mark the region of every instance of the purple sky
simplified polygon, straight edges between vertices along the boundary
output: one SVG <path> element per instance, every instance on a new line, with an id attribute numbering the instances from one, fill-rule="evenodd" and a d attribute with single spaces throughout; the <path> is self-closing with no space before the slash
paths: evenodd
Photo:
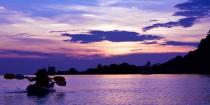
<path id="1" fill-rule="evenodd" d="M 147 61 L 151 61 L 154 63 L 166 61 L 177 55 L 182 55 L 189 51 L 193 50 L 197 47 L 199 40 L 203 38 L 210 28 L 210 1 L 208 0 L 92 0 L 88 1 L 84 0 L 40 0 L 14 1 L 10 2 L 5 0 L 0 0 L 0 39 L 0 73 L 10 72 L 19 73 L 30 73 L 41 67 L 56 66 L 61 70 L 65 70 L 71 67 L 74 67 L 83 70 L 90 67 L 93 67 L 100 63 L 104 64 L 128 62 L 129 63 L 139 65 L 143 64 Z"/>

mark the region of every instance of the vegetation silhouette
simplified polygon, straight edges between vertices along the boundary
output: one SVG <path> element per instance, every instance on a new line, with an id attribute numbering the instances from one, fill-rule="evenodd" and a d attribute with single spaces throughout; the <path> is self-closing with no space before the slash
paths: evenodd
<path id="1" fill-rule="evenodd" d="M 103 65 L 99 64 L 96 68 L 90 68 L 84 71 L 79 71 L 74 68 L 70 68 L 69 70 L 65 71 L 57 71 L 56 73 L 55 67 L 49 67 L 48 70 L 48 74 L 72 75 L 85 74 L 210 74 L 210 61 L 209 63 L 210 57 L 210 31 L 209 31 L 206 38 L 202 39 L 197 49 L 193 51 L 191 51 L 187 54 L 184 56 L 177 56 L 174 58 L 164 63 L 160 64 L 156 64 L 150 65 L 152 64 L 148 61 L 145 65 L 141 66 L 131 65 L 127 63 L 117 64 Z"/>
<path id="2" fill-rule="evenodd" d="M 167 62 L 160 65 L 154 69 L 157 73 L 193 73 L 206 74 L 210 74 L 210 61 L 209 63 L 210 57 L 210 31 L 209 31 L 206 38 L 201 40 L 201 41 L 198 48 L 196 50 L 192 51 L 191 51 L 186 55 L 184 57 L 180 56 L 175 57 L 175 58 L 170 60 Z"/>

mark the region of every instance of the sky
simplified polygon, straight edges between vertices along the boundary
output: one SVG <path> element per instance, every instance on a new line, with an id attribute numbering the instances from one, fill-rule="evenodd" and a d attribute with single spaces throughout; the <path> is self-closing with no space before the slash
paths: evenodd
<path id="1" fill-rule="evenodd" d="M 5 0 L 0 0 L 0 72 L 1 73 L 9 72 L 18 73 L 29 73 L 34 72 L 40 68 L 50 66 L 56 66 L 60 70 L 66 70 L 71 67 L 76 68 L 80 70 L 84 70 L 90 67 L 94 67 L 99 64 L 106 64 L 127 62 L 132 64 L 139 65 L 145 64 L 148 60 L 154 63 L 162 63 L 177 55 L 183 55 L 190 51 L 196 49 L 201 39 L 204 38 L 210 28 L 210 1 L 208 0 L 87 0 Z"/>

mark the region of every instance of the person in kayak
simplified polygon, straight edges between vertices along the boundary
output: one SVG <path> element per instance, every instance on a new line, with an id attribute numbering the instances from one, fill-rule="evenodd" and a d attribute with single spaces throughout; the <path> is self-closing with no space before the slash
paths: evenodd
<path id="1" fill-rule="evenodd" d="M 54 83 L 51 78 L 49 78 L 46 70 L 45 69 L 41 69 L 37 71 L 35 75 L 37 76 L 35 77 L 27 77 L 28 80 L 32 82 L 33 81 L 35 81 L 35 85 L 39 87 L 51 87 L 55 84 Z"/>

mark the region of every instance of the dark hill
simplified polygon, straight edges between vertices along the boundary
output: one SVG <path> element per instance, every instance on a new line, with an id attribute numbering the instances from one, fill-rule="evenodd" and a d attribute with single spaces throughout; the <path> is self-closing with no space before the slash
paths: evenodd
<path id="1" fill-rule="evenodd" d="M 201 40 L 201 41 L 198 48 L 194 51 L 189 52 L 186 56 L 182 57 L 183 56 L 178 56 L 171 60 L 163 64 L 159 65 L 160 66 L 156 68 L 157 71 L 155 72 L 162 73 L 193 73 L 206 74 L 210 74 L 210 31 L 209 31 L 206 38 Z"/>

